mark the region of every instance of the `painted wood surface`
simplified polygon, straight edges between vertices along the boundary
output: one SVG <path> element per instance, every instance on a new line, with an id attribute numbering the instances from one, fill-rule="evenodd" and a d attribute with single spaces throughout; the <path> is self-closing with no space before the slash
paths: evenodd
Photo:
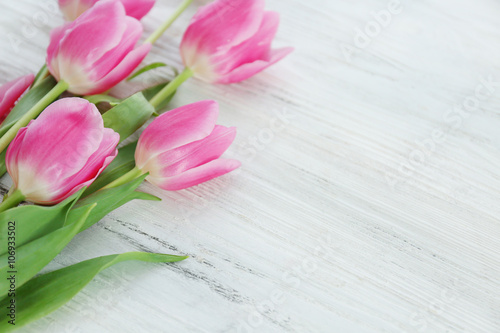
<path id="1" fill-rule="evenodd" d="M 246 82 L 229 86 L 211 86 L 193 79 L 184 85 L 172 103 L 172 108 L 204 99 L 217 99 L 221 105 L 220 124 L 239 127 L 237 140 L 226 156 L 243 161 L 241 171 L 184 191 L 168 193 L 145 184 L 141 190 L 160 196 L 163 202 L 133 202 L 112 213 L 97 225 L 78 236 L 46 270 L 51 270 L 97 256 L 136 250 L 191 255 L 190 259 L 178 264 L 123 263 L 102 273 L 66 306 L 20 332 L 472 332 L 500 332 L 500 60 L 500 2 L 492 0 L 380 1 L 267 0 L 267 8 L 281 12 L 282 24 L 274 45 L 297 47 L 289 58 Z M 43 63 L 50 29 L 63 22 L 52 0 L 0 0 L 0 83 L 37 70 Z M 197 1 L 156 45 L 146 62 L 164 61 L 181 69 L 178 45 L 189 18 L 202 1 Z M 178 1 L 161 0 L 144 21 L 147 34 L 172 12 Z M 116 92 L 125 94 L 129 88 L 121 86 Z M 11 184 L 7 176 L 3 178 L 3 186 Z M 156 75 L 173 75 L 166 70 Z"/>

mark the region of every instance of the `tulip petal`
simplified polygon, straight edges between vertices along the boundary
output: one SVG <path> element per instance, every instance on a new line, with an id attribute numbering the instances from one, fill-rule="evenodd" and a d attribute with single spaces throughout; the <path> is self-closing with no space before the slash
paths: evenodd
<path id="1" fill-rule="evenodd" d="M 200 8 L 192 20 L 184 35 L 180 49 L 196 47 L 199 52 L 212 54 L 216 52 L 223 54 L 231 47 L 239 44 L 248 39 L 256 33 L 261 23 L 265 3 L 264 0 L 219 0 Z M 185 63 L 190 69 L 195 59 L 185 58 Z"/>
<path id="2" fill-rule="evenodd" d="M 151 183 L 163 189 L 171 191 L 175 191 L 191 187 L 228 173 L 240 167 L 241 163 L 237 160 L 223 159 L 217 159 L 208 163 L 189 170 L 179 175 L 171 177 L 166 177 L 162 178 L 149 176 L 146 179 Z"/>
<path id="3" fill-rule="evenodd" d="M 28 127 L 24 127 L 19 130 L 16 136 L 11 143 L 7 149 L 5 161 L 7 170 L 13 181 L 17 188 L 19 181 L 18 162 L 19 152 L 22 146 L 23 141 Z"/>
<path id="4" fill-rule="evenodd" d="M 58 0 L 58 3 L 61 10 L 65 19 L 69 21 L 73 21 L 77 18 L 83 13 L 94 5 L 98 0 Z"/>
<path id="5" fill-rule="evenodd" d="M 221 56 L 215 56 L 211 58 L 212 64 L 216 68 L 216 72 L 225 74 L 244 64 L 251 63 L 257 60 L 267 60 L 270 58 L 271 44 L 277 32 L 279 24 L 279 13 L 268 11 L 264 13 L 261 25 L 257 33 L 247 40 L 233 47 L 225 54 Z"/>
<path id="6" fill-rule="evenodd" d="M 84 94 L 90 95 L 97 94 L 101 93 L 109 89 L 117 84 L 126 78 L 132 73 L 148 54 L 151 48 L 151 44 L 147 43 L 140 46 L 129 53 L 125 57 L 115 68 L 104 77 L 100 80 L 86 87 L 87 90 L 82 89 L 80 93 L 85 92 Z"/>
<path id="7" fill-rule="evenodd" d="M 94 63 L 91 74 L 88 77 L 93 81 L 98 81 L 107 75 L 119 64 L 120 64 L 129 53 L 134 50 L 135 45 L 140 38 L 143 32 L 142 24 L 137 20 L 127 16 L 124 20 L 126 28 L 121 41 L 117 46 L 110 50 Z M 134 70 L 143 58 L 131 69 Z M 143 53 L 147 47 L 144 47 Z M 145 53 L 149 52 L 149 50 Z"/>
<path id="8" fill-rule="evenodd" d="M 244 80 L 264 70 L 279 61 L 292 52 L 295 49 L 291 47 L 281 48 L 282 49 L 272 50 L 270 53 L 269 59 L 265 60 L 258 60 L 251 63 L 245 64 L 238 67 L 232 71 L 225 75 L 219 78 L 218 83 L 226 84 L 239 82 Z"/>
<path id="9" fill-rule="evenodd" d="M 59 27 L 54 28 L 50 33 L 50 41 L 49 45 L 47 49 L 47 59 L 46 63 L 49 70 L 52 75 L 58 80 L 60 80 L 60 72 L 59 67 L 56 62 L 57 58 L 56 58 L 59 51 L 60 46 L 60 42 L 63 38 L 67 30 L 69 30 L 73 23 L 69 22 Z"/>
<path id="10" fill-rule="evenodd" d="M 59 6 L 66 20 L 73 21 L 94 5 L 94 4 L 100 0 L 58 0 Z M 141 19 L 151 10 L 155 3 L 155 0 L 119 0 L 125 8 L 127 16 L 133 17 L 139 20 Z"/>
<path id="11" fill-rule="evenodd" d="M 135 18 L 139 20 L 141 20 L 153 7 L 155 3 L 155 0 L 120 0 L 123 4 L 125 7 L 127 15 Z"/>
<path id="12" fill-rule="evenodd" d="M 6 118 L 14 106 L 17 101 L 33 82 L 35 77 L 32 73 L 28 75 L 24 76 L 8 82 L 0 87 L 0 124 Z"/>
<path id="13" fill-rule="evenodd" d="M 209 136 L 201 140 L 193 142 L 187 145 L 168 151 L 158 156 L 154 163 L 162 167 L 158 173 L 150 172 L 153 177 L 171 177 L 182 173 L 188 170 L 199 166 L 205 164 L 218 158 L 227 150 L 234 140 L 236 135 L 236 127 L 227 128 L 223 126 L 217 125 Z M 153 170 L 148 168 L 146 167 L 147 170 Z"/>
<path id="14" fill-rule="evenodd" d="M 85 186 L 90 185 L 98 176 L 113 160 L 117 156 L 118 152 L 116 148 L 120 140 L 119 134 L 112 130 L 105 127 L 103 134 L 103 139 L 99 147 L 90 157 L 83 168 L 76 174 L 72 175 L 62 182 L 63 185 L 58 189 L 58 193 L 54 195 L 52 202 L 48 202 L 44 204 L 49 204 L 60 201 L 64 198 L 68 197 L 75 193 Z M 84 183 L 81 182 L 82 179 L 88 179 Z"/>
<path id="15" fill-rule="evenodd" d="M 99 1 L 92 9 L 87 11 L 72 23 L 65 25 L 66 28 L 61 39 L 58 38 L 59 50 L 53 56 L 63 57 L 71 66 L 60 67 L 59 70 L 61 77 L 67 77 L 71 75 L 72 67 L 76 64 L 83 66 L 91 64 L 101 58 L 105 53 L 119 45 L 126 27 L 122 20 L 125 15 L 125 9 L 121 3 L 114 1 Z M 54 38 L 60 37 L 62 32 L 56 31 Z M 50 56 L 47 63 L 51 63 Z"/>
<path id="16" fill-rule="evenodd" d="M 217 102 L 210 100 L 205 100 L 178 108 L 163 114 L 155 119 L 143 132 L 139 140 L 135 156 L 137 165 L 140 169 L 147 164 L 150 159 L 154 158 L 161 153 L 171 149 L 174 149 L 192 142 L 200 140 L 208 136 L 214 129 L 218 113 L 218 106 Z"/>

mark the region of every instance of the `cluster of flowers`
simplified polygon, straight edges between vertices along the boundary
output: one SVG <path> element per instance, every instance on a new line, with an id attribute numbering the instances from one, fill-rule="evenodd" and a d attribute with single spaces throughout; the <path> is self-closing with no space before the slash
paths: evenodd
<path id="1" fill-rule="evenodd" d="M 220 158 L 234 140 L 237 129 L 216 125 L 219 105 L 211 100 L 197 102 L 157 115 L 165 106 L 180 85 L 192 76 L 209 83 L 229 84 L 245 80 L 285 57 L 293 48 L 270 49 L 279 24 L 278 13 L 264 10 L 264 0 L 218 0 L 198 9 L 184 34 L 180 47 L 180 52 L 185 68 L 175 79 L 122 100 L 109 96 L 106 92 L 131 76 L 150 51 L 156 41 L 193 0 L 185 0 L 170 19 L 142 43 L 137 45 L 144 31 L 140 20 L 154 7 L 154 0 L 59 0 L 59 5 L 67 22 L 51 32 L 45 65 L 37 76 L 27 75 L 10 82 L 0 88 L 0 172 L 9 172 L 14 184 L 0 206 L 0 221 L 21 219 L 21 210 L 29 206 L 16 207 L 23 201 L 64 210 L 69 200 L 72 204 L 69 211 L 86 206 L 88 210 L 74 221 L 40 221 L 45 225 L 57 225 L 61 228 L 78 224 L 75 233 L 87 228 L 113 209 L 130 200 L 130 188 L 134 191 L 144 179 L 165 190 L 181 190 L 225 174 L 239 167 L 239 161 Z M 138 141 L 119 149 L 119 144 L 145 124 L 150 117 L 156 117 L 141 134 Z M 113 204 L 100 207 L 98 213 L 90 213 L 96 206 L 109 199 L 106 193 L 117 197 Z M 44 232 L 26 239 L 26 244 L 46 236 L 58 228 L 50 227 Z M 170 256 L 136 260 L 178 261 L 185 257 Z M 17 287 L 26 288 L 35 273 L 18 281 Z M 109 110 L 101 110 L 95 105 L 103 101 L 109 102 Z M 11 251 L 0 251 L 0 255 L 10 256 L 16 250 L 10 246 Z M 9 304 L 6 294 L 1 293 L 1 305 Z M 53 310 L 65 302 L 61 301 L 52 305 Z M 41 209 L 36 219 L 45 219 Z M 136 73 L 141 74 L 151 65 Z M 56 254 L 48 256 L 49 262 Z"/>

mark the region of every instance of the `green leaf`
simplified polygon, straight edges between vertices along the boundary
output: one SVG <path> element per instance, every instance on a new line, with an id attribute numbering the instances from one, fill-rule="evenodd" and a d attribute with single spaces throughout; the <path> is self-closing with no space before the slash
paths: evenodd
<path id="1" fill-rule="evenodd" d="M 44 64 L 36 75 L 31 87 L 37 86 L 40 83 L 38 82 L 46 78 L 46 76 L 50 75 L 46 64 Z"/>
<path id="2" fill-rule="evenodd" d="M 139 92 L 126 99 L 115 107 L 103 114 L 104 126 L 112 129 L 120 135 L 120 142 L 126 139 L 140 128 L 153 114 L 155 110 L 141 92 Z"/>
<path id="3" fill-rule="evenodd" d="M 0 137 L 4 135 L 13 125 L 41 99 L 55 87 L 57 83 L 55 79 L 51 76 L 45 79 L 38 85 L 32 89 L 25 95 L 21 99 L 12 110 L 2 124 L 0 128 Z"/>
<path id="4" fill-rule="evenodd" d="M 36 277 L 17 290 L 15 297 L 7 297 L 0 301 L 0 316 L 2 319 L 0 322 L 0 332 L 8 332 L 25 325 L 50 313 L 57 309 L 69 301 L 95 277 L 101 271 L 111 266 L 124 261 L 137 260 L 141 261 L 158 263 L 177 262 L 185 259 L 188 257 L 162 254 L 135 252 L 121 254 L 104 256 L 84 261 L 77 264 Z M 8 323 L 9 317 L 9 311 L 8 307 L 11 303 L 11 299 L 15 299 L 16 313 L 15 326 Z"/>
<path id="5" fill-rule="evenodd" d="M 160 84 L 144 90 L 142 92 L 145 98 L 149 101 L 159 92 L 170 82 L 166 82 L 161 84 Z M 156 107 L 156 111 L 159 111 L 165 108 L 175 95 L 176 91 L 175 91 L 159 105 Z"/>
<path id="6" fill-rule="evenodd" d="M 115 158 L 105 169 L 93 183 L 89 186 L 84 194 L 86 196 L 91 194 L 107 185 L 113 181 L 117 179 L 131 170 L 135 167 L 135 153 L 137 142 L 137 140 L 123 147 L 118 150 L 118 154 Z"/>
<path id="7" fill-rule="evenodd" d="M 4 297 L 9 291 L 10 282 L 6 277 L 11 274 L 15 274 L 16 288 L 20 287 L 34 276 L 64 249 L 64 248 L 80 230 L 95 205 L 90 205 L 85 208 L 79 218 L 73 223 L 19 247 L 16 246 L 15 253 L 6 253 L 0 257 L 0 276 L 5 277 L 0 279 L 0 298 Z M 14 261 L 14 266 L 10 266 L 9 259 L 10 256 L 15 256 Z"/>
<path id="8" fill-rule="evenodd" d="M 133 199 L 149 201 L 161 201 L 161 199 L 151 194 L 142 192 L 135 191 L 129 196 Z"/>
<path id="9" fill-rule="evenodd" d="M 0 256 L 7 252 L 8 227 L 10 222 L 15 222 L 15 246 L 19 247 L 54 231 L 62 227 L 66 221 L 69 211 L 81 196 L 84 191 L 83 189 L 57 205 L 48 207 L 44 206 L 30 205 L 16 207 L 0 213 Z"/>
<path id="10" fill-rule="evenodd" d="M 91 213 L 80 231 L 83 231 L 99 221 L 105 216 L 114 210 L 128 202 L 135 199 L 150 200 L 160 200 L 153 196 L 145 194 L 138 195 L 135 191 L 144 180 L 147 175 L 143 175 L 130 182 L 117 187 L 107 189 L 98 191 L 78 201 L 70 213 L 66 224 L 71 223 L 80 216 L 87 205 L 96 203 L 97 205 Z"/>
<path id="11" fill-rule="evenodd" d="M 167 64 L 160 62 L 155 62 L 157 63 L 153 63 L 142 68 L 128 78 L 127 81 L 129 81 L 135 78 L 144 73 L 157 68 L 162 67 L 166 67 L 167 65 Z"/>
<path id="12" fill-rule="evenodd" d="M 6 165 L 6 161 L 5 161 L 7 149 L 6 149 L 1 153 L 0 154 L 0 177 L 2 177 L 7 171 Z"/>
<path id="13" fill-rule="evenodd" d="M 91 103 L 96 104 L 103 102 L 110 103 L 118 103 L 118 105 L 121 101 L 120 99 L 107 95 L 93 95 L 89 96 L 85 96 L 84 98 Z"/>

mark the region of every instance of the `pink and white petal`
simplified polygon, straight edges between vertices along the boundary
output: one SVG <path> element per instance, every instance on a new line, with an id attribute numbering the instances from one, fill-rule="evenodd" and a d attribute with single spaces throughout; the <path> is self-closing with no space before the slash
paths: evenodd
<path id="1" fill-rule="evenodd" d="M 241 166 L 240 162 L 236 160 L 222 159 L 217 159 L 208 163 L 189 170 L 177 176 L 160 178 L 149 176 L 146 179 L 153 184 L 163 189 L 170 191 L 175 191 L 180 190 L 197 185 L 230 172 Z"/>
<path id="2" fill-rule="evenodd" d="M 160 154 L 154 163 L 162 167 L 157 175 L 151 172 L 152 176 L 169 177 L 180 174 L 188 170 L 202 165 L 219 158 L 230 146 L 236 137 L 236 128 L 233 127 L 229 128 L 223 126 L 217 125 L 209 136 L 203 139 L 161 154 Z"/>
<path id="3" fill-rule="evenodd" d="M 93 178 L 81 183 L 76 185 L 75 187 L 69 188 L 69 190 L 65 192 L 60 191 L 52 192 L 47 192 L 47 190 L 41 189 L 37 192 L 30 195 L 26 196 L 26 200 L 33 202 L 40 205 L 54 205 L 66 199 L 72 195 L 76 193 L 83 188 L 92 184 L 96 179 L 113 160 L 119 152 L 116 149 L 116 153 L 110 156 L 106 157 L 102 166 Z M 47 185 L 46 188 L 50 188 Z"/>
<path id="4" fill-rule="evenodd" d="M 64 37 L 60 41 L 60 48 L 58 57 L 62 57 L 79 64 L 90 70 L 93 63 L 102 57 L 105 53 L 114 48 L 119 44 L 126 29 L 126 26 L 123 19 L 125 16 L 125 10 L 121 2 L 104 0 L 99 2 L 75 20 L 66 33 Z M 60 74 L 64 80 L 65 72 Z"/>
<path id="5" fill-rule="evenodd" d="M 155 119 L 143 132 L 140 136 L 136 151 L 135 157 L 137 165 L 140 168 L 147 164 L 150 159 L 154 159 L 159 154 L 202 139 L 208 136 L 214 129 L 218 114 L 218 103 L 212 100 L 206 100 L 183 106 L 163 114 Z"/>
<path id="6" fill-rule="evenodd" d="M 27 128 L 25 127 L 20 129 L 15 137 L 7 149 L 5 161 L 7 170 L 15 185 L 17 185 L 19 180 L 19 175 L 18 158 L 20 149 L 26 133 Z"/>
<path id="7" fill-rule="evenodd" d="M 60 44 L 64 37 L 72 29 L 74 22 L 70 22 L 58 27 L 54 28 L 50 33 L 50 41 L 49 45 L 47 49 L 47 58 L 46 63 L 48 68 L 50 72 L 56 79 L 60 80 L 60 73 L 59 69 L 57 65 L 57 56 L 59 52 Z"/>
<path id="8" fill-rule="evenodd" d="M 277 32 L 280 19 L 278 13 L 270 11 L 264 13 L 262 22 L 257 33 L 250 38 L 239 44 L 231 48 L 226 54 L 213 56 L 211 59 L 216 72 L 225 74 L 244 64 L 253 62 L 257 60 L 269 59 L 271 44 Z"/>
<path id="9" fill-rule="evenodd" d="M 0 87 L 0 124 L 6 118 L 18 100 L 23 94 L 30 86 L 33 82 L 35 77 L 32 73 L 28 75 L 24 76 L 8 82 Z"/>
<path id="10" fill-rule="evenodd" d="M 6 162 L 7 171 L 13 180 L 15 187 L 20 190 L 28 198 L 41 198 L 43 201 L 51 196 L 50 189 L 50 182 L 39 176 L 37 166 L 21 163 L 19 161 L 20 153 L 23 146 L 25 137 L 27 132 L 27 127 L 19 129 L 18 133 L 7 149 Z M 32 120 L 28 126 L 33 122 Z"/>
<path id="11" fill-rule="evenodd" d="M 59 183 L 59 190 L 58 195 L 63 197 L 70 195 L 71 190 L 80 184 L 86 184 L 85 186 L 90 185 L 104 169 L 116 156 L 118 152 L 116 148 L 120 140 L 119 134 L 110 129 L 106 128 L 105 127 L 103 135 L 103 140 L 98 148 L 89 158 L 83 168 L 74 175 L 70 175 L 65 179 L 61 179 Z"/>
<path id="12" fill-rule="evenodd" d="M 194 47 L 198 49 L 198 52 L 219 53 L 223 54 L 230 48 L 243 42 L 255 34 L 260 26 L 265 5 L 264 0 L 217 0 L 210 4 L 200 8 L 192 20 L 183 37 L 181 45 L 181 49 L 185 47 Z"/>
<path id="13" fill-rule="evenodd" d="M 75 174 L 84 167 L 90 155 L 98 149 L 103 137 L 103 123 L 101 115 L 94 105 L 80 98 L 66 98 L 58 101 L 49 106 L 38 118 L 29 125 L 18 155 L 18 165 L 28 166 L 36 168 L 38 177 L 56 186 L 58 180 Z M 19 184 L 21 190 L 23 184 Z"/>
<path id="14" fill-rule="evenodd" d="M 98 94 L 107 91 L 126 78 L 134 71 L 147 55 L 151 48 L 151 44 L 147 43 L 142 45 L 129 53 L 125 57 L 117 66 L 104 77 L 100 80 L 94 83 L 92 89 L 88 89 L 84 94 L 89 95 Z"/>
<path id="15" fill-rule="evenodd" d="M 60 10 L 61 10 L 65 19 L 69 21 L 73 21 L 77 18 L 83 13 L 94 5 L 98 0 L 58 0 Z"/>
<path id="16" fill-rule="evenodd" d="M 117 46 L 106 53 L 98 60 L 93 64 L 89 78 L 92 81 L 98 81 L 110 73 L 118 64 L 122 62 L 127 55 L 132 51 L 143 33 L 143 28 L 141 23 L 133 17 L 125 17 L 124 20 L 126 24 L 126 28 L 121 41 Z"/>
<path id="17" fill-rule="evenodd" d="M 135 18 L 139 20 L 140 20 L 147 14 L 148 14 L 153 7 L 155 3 L 155 0 L 121 0 L 125 7 L 127 15 Z"/>
<path id="18" fill-rule="evenodd" d="M 237 68 L 225 75 L 220 77 L 217 83 L 224 84 L 228 84 L 233 83 L 240 82 L 247 79 L 264 70 L 279 61 L 292 52 L 295 48 L 289 47 L 270 51 L 269 59 L 258 60 L 251 63 L 245 64 Z"/>

